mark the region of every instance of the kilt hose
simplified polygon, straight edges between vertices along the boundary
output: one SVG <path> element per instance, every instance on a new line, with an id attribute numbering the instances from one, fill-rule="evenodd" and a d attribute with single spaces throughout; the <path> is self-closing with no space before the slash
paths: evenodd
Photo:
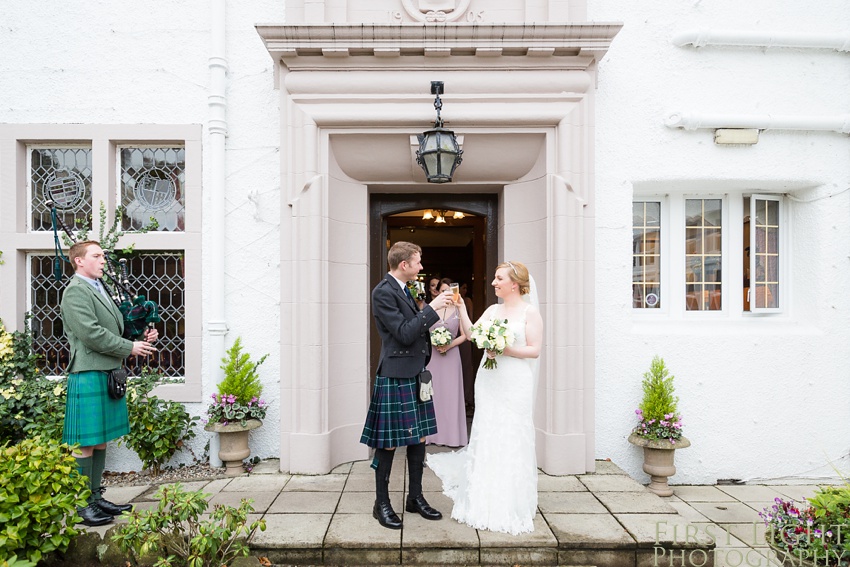
<path id="1" fill-rule="evenodd" d="M 129 433 L 129 425 L 126 398 L 115 400 L 109 397 L 107 390 L 107 373 L 100 371 L 86 371 L 70 374 L 68 381 L 65 417 L 62 441 L 68 444 L 79 444 L 84 447 L 97 445 L 117 438 Z"/>
<path id="2" fill-rule="evenodd" d="M 418 400 L 416 378 L 394 378 L 377 376 L 375 382 L 370 405 L 360 442 L 374 448 L 385 449 L 418 444 L 423 437 L 435 434 L 437 430 L 433 401 L 422 402 Z"/>

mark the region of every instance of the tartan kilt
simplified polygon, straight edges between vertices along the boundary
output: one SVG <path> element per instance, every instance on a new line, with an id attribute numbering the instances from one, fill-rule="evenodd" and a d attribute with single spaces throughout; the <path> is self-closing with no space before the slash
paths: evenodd
<path id="1" fill-rule="evenodd" d="M 86 371 L 70 374 L 68 381 L 65 417 L 62 441 L 68 444 L 78 443 L 84 447 L 97 445 L 117 438 L 129 433 L 129 424 L 126 397 L 119 400 L 111 399 L 107 392 L 107 373 L 102 371 Z"/>
<path id="2" fill-rule="evenodd" d="M 390 448 L 418 444 L 421 438 L 437 433 L 437 427 L 433 401 L 422 402 L 418 400 L 416 378 L 393 378 L 377 376 L 375 382 L 370 405 L 360 442 L 374 448 Z"/>

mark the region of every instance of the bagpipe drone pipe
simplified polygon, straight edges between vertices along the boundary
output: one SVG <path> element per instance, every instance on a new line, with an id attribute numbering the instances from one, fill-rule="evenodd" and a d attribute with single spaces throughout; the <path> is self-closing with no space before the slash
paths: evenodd
<path id="1" fill-rule="evenodd" d="M 107 293 L 118 308 L 124 319 L 124 338 L 134 341 L 142 337 L 147 329 L 152 328 L 161 320 L 158 305 L 144 296 L 133 292 L 130 285 L 126 259 L 119 259 L 117 267 L 113 251 L 105 251 L 106 265 L 104 271 L 104 278 L 100 280 Z M 50 200 L 45 203 L 50 208 L 56 255 L 54 259 L 54 277 L 58 283 L 62 280 L 62 261 L 71 263 L 61 250 L 58 231 L 60 227 L 73 244 L 77 242 L 76 237 L 57 213 L 55 201 Z"/>

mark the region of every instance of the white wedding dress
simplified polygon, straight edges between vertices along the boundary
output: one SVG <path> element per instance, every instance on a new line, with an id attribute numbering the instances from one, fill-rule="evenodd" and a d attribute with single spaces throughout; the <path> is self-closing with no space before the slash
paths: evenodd
<path id="1" fill-rule="evenodd" d="M 475 381 L 475 412 L 468 446 L 455 452 L 428 454 L 427 464 L 443 482 L 443 492 L 454 501 L 451 517 L 474 528 L 509 533 L 515 535 L 533 531 L 533 521 L 537 508 L 537 470 L 535 448 L 535 434 L 532 417 L 534 382 L 533 361 L 502 355 L 497 357 L 497 369 L 489 370 L 483 368 L 484 356 Z M 508 326 L 515 336 L 515 345 L 526 345 L 525 314 L 521 321 L 508 321 Z M 493 316 L 497 318 L 501 306 L 497 306 Z"/>

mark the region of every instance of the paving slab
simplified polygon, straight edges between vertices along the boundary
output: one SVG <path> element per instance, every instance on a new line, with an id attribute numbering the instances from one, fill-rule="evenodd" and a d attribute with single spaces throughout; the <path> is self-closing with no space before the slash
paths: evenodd
<path id="1" fill-rule="evenodd" d="M 505 547 L 497 549 L 493 548 L 480 548 L 480 564 L 485 565 L 532 566 L 550 566 L 558 565 L 558 549 L 555 547 L 536 547 L 532 548 L 521 546 L 516 547 Z"/>
<path id="2" fill-rule="evenodd" d="M 197 491 L 202 491 L 204 487 L 214 481 L 202 480 L 204 481 L 196 481 L 176 483 L 170 483 L 158 485 L 153 485 L 144 493 L 137 497 L 138 500 L 158 500 L 156 493 L 163 487 L 173 487 L 179 484 L 184 492 Z"/>
<path id="3" fill-rule="evenodd" d="M 635 567 L 635 560 L 636 553 L 634 549 L 612 550 L 572 549 L 560 549 L 558 555 L 558 565 L 580 567 Z"/>
<path id="4" fill-rule="evenodd" d="M 331 514 L 266 514 L 264 517 L 266 521 L 266 531 L 256 530 L 249 540 L 250 546 L 266 549 L 295 548 L 293 549 L 314 548 L 321 550 L 332 516 Z"/>
<path id="5" fill-rule="evenodd" d="M 334 474 L 330 475 L 293 475 L 283 488 L 284 491 L 305 491 L 309 492 L 322 491 L 335 491 L 340 492 L 343 490 L 347 476 L 340 474 Z"/>
<path id="6" fill-rule="evenodd" d="M 354 462 L 349 462 L 347 463 L 343 463 L 337 466 L 329 472 L 331 474 L 350 474 Z M 367 461 L 367 464 L 371 463 L 371 461 Z"/>
<path id="7" fill-rule="evenodd" d="M 559 514 L 545 514 L 546 519 L 558 542 L 558 547 L 562 549 L 604 549 L 608 550 L 629 549 L 633 550 L 636 546 L 634 539 L 612 515 Z"/>
<path id="8" fill-rule="evenodd" d="M 609 512 L 591 492 L 540 492 L 538 495 L 538 507 L 545 516 L 551 513 L 582 514 L 606 514 Z"/>
<path id="9" fill-rule="evenodd" d="M 768 547 L 765 539 L 766 527 L 762 521 L 749 523 L 733 524 L 722 523 L 717 526 L 724 531 L 720 533 L 728 533 L 750 547 L 764 548 Z"/>
<path id="10" fill-rule="evenodd" d="M 689 522 L 707 522 L 709 519 L 687 503 L 680 500 L 674 500 L 670 499 L 667 503 Z"/>
<path id="11" fill-rule="evenodd" d="M 627 476 L 615 475 L 578 475 L 577 479 L 589 489 L 594 492 L 603 492 L 607 491 L 622 492 L 630 491 L 631 492 L 645 492 L 646 488 L 634 480 Z"/>
<path id="12" fill-rule="evenodd" d="M 750 523 L 760 521 L 758 513 L 752 508 L 740 502 L 690 502 L 691 506 L 706 517 L 711 521 L 717 523 Z"/>
<path id="13" fill-rule="evenodd" d="M 656 547 L 675 548 L 714 547 L 710 537 L 697 527 L 678 514 L 615 514 L 615 518 L 628 532 L 634 538 L 639 548 L 652 548 Z"/>
<path id="14" fill-rule="evenodd" d="M 374 493 L 360 492 L 343 492 L 339 499 L 336 511 L 337 513 L 354 514 L 370 514 L 370 519 L 376 497 Z M 399 491 L 390 491 L 390 503 L 396 513 L 401 517 L 404 511 L 404 504 L 403 493 Z M 375 519 L 370 520 L 377 523 Z"/>
<path id="15" fill-rule="evenodd" d="M 376 489 L 376 479 L 374 474 L 350 474 L 344 487 L 344 492 L 370 492 L 374 494 Z M 390 484 L 393 487 L 403 488 L 400 484 L 391 481 Z"/>
<path id="16" fill-rule="evenodd" d="M 474 547 L 477 555 L 477 550 L 480 542 L 477 530 L 450 518 L 452 503 L 450 499 L 444 495 L 432 493 L 424 493 L 425 497 L 431 505 L 443 513 L 443 518 L 439 520 L 427 520 L 417 513 L 405 512 L 403 518 L 404 526 L 402 536 L 402 543 L 404 547 L 449 549 Z"/>
<path id="17" fill-rule="evenodd" d="M 816 485 L 782 485 L 780 486 L 772 486 L 781 496 L 786 501 L 790 499 L 800 503 L 803 499 L 807 499 L 813 496 L 820 487 Z"/>
<path id="18" fill-rule="evenodd" d="M 718 485 L 718 489 L 730 495 L 740 501 L 772 501 L 777 497 L 782 495 L 773 487 L 761 485 Z"/>
<path id="19" fill-rule="evenodd" d="M 232 491 L 241 492 L 250 492 L 261 491 L 265 492 L 272 491 L 281 491 L 290 479 L 290 475 L 281 474 L 279 475 L 265 475 L 242 477 L 238 477 L 233 479 L 222 488 L 223 491 L 228 492 Z"/>
<path id="20" fill-rule="evenodd" d="M 703 485 L 697 486 L 672 486 L 675 496 L 686 502 L 731 502 L 736 500 L 734 497 L 715 486 Z"/>
<path id="21" fill-rule="evenodd" d="M 223 490 L 233 479 L 228 478 L 226 479 L 220 479 L 214 480 L 210 482 L 203 488 L 203 492 L 214 495 Z"/>
<path id="22" fill-rule="evenodd" d="M 579 481 L 577 477 L 573 475 L 567 476 L 551 476 L 541 472 L 538 475 L 538 492 L 587 492 L 588 488 Z"/>
<path id="23" fill-rule="evenodd" d="M 254 465 L 249 475 L 280 474 L 280 459 L 266 459 Z"/>
<path id="24" fill-rule="evenodd" d="M 104 492 L 103 497 L 114 503 L 123 504 L 129 503 L 141 495 L 148 491 L 151 487 L 150 485 L 142 485 L 138 486 L 114 487 L 109 487 Z"/>
<path id="25" fill-rule="evenodd" d="M 337 509 L 340 498 L 340 494 L 335 492 L 308 492 L 295 491 L 280 493 L 265 513 L 271 514 L 298 513 L 334 513 Z"/>
<path id="26" fill-rule="evenodd" d="M 380 525 L 372 516 L 370 508 L 369 514 L 335 514 L 330 522 L 324 542 L 326 548 L 365 549 L 394 549 L 397 559 L 400 555 L 401 538 L 402 530 L 387 529 Z"/>
<path id="27" fill-rule="evenodd" d="M 673 514 L 677 511 L 660 497 L 647 491 L 641 492 L 595 492 L 594 495 L 611 513 L 648 513 Z"/>
<path id="28" fill-rule="evenodd" d="M 753 537 L 757 537 L 757 534 L 752 534 L 752 525 L 744 524 L 728 524 L 725 526 L 740 526 L 741 530 L 734 530 L 741 534 L 744 538 L 743 540 L 734 534 L 733 530 L 727 529 L 720 525 L 712 523 L 698 522 L 694 522 L 693 525 L 697 526 L 701 533 L 705 533 L 708 537 L 713 539 L 717 548 L 738 548 L 752 546 Z M 748 528 L 750 533 L 746 534 Z"/>
<path id="29" fill-rule="evenodd" d="M 606 474 L 627 475 L 627 473 L 613 462 L 609 460 L 595 460 L 595 474 Z"/>
<path id="30" fill-rule="evenodd" d="M 275 491 L 273 492 L 254 492 L 250 493 L 236 492 L 220 492 L 212 497 L 210 501 L 211 506 L 219 504 L 236 508 L 240 506 L 242 499 L 253 500 L 251 506 L 255 512 L 264 513 L 270 506 L 278 496 L 279 492 Z"/>
<path id="31" fill-rule="evenodd" d="M 557 547 L 557 540 L 549 526 L 541 514 L 537 513 L 533 520 L 533 524 L 534 532 L 516 535 L 499 532 L 494 532 L 486 530 L 478 530 L 482 552 L 482 563 L 483 561 L 484 548 L 507 548 L 530 547 Z"/>

